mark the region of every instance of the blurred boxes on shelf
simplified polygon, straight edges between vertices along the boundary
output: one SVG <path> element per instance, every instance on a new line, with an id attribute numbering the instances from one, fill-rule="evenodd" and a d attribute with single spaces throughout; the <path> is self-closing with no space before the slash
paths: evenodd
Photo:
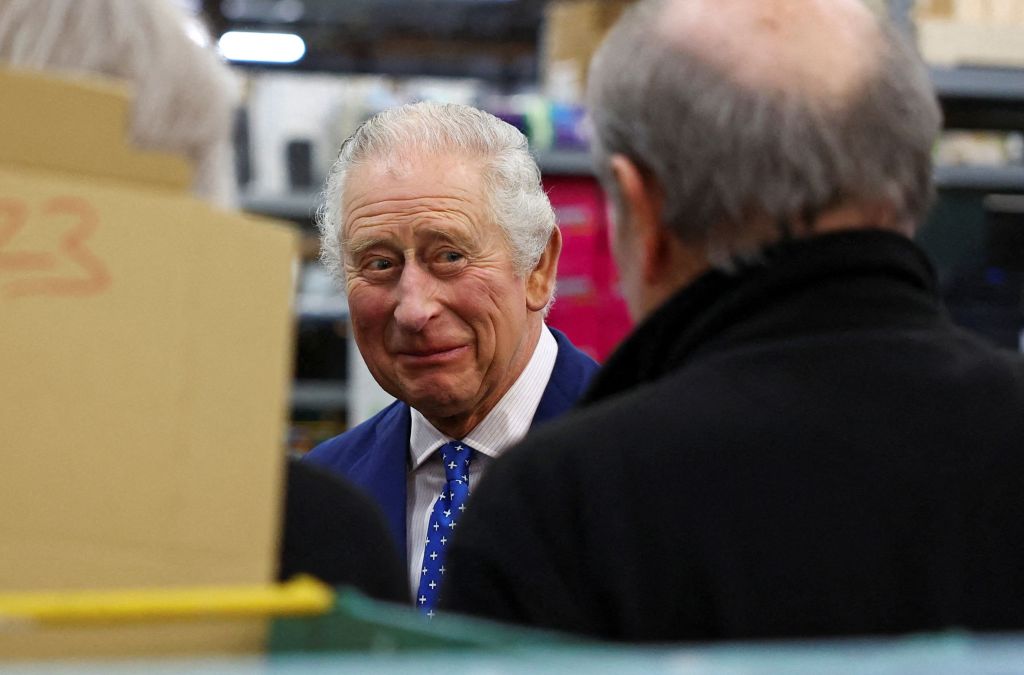
<path id="1" fill-rule="evenodd" d="M 556 300 L 548 317 L 548 324 L 566 333 L 575 345 L 602 362 L 632 327 L 624 303 L 619 293 L 614 264 L 610 252 L 603 194 L 594 178 L 583 176 L 545 177 L 544 184 L 554 209 L 563 240 L 563 247 L 559 262 Z"/>
<path id="2" fill-rule="evenodd" d="M 937 166 L 984 166 L 991 167 L 1024 166 L 1024 134 L 1014 132 L 947 130 L 941 136 L 935 146 L 934 159 Z"/>
<path id="3" fill-rule="evenodd" d="M 557 102 L 572 103 L 581 101 L 586 81 L 587 69 L 591 58 L 608 30 L 633 0 L 555 0 L 547 4 L 544 21 L 541 50 L 541 63 L 544 92 L 548 97 Z"/>
<path id="4" fill-rule="evenodd" d="M 1024 67 L 1024 0 L 918 0 L 915 10 L 919 45 L 926 60 L 937 65 L 964 65 Z"/>
<path id="5" fill-rule="evenodd" d="M 1018 0 L 917 0 L 915 10 L 919 18 L 932 19 L 945 19 L 983 23 L 1009 23 L 1024 24 L 1024 4 Z"/>

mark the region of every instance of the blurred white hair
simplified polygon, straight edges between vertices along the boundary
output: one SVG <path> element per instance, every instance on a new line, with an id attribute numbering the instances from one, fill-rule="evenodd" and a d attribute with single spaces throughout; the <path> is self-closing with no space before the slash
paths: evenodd
<path id="1" fill-rule="evenodd" d="M 195 168 L 193 193 L 225 208 L 235 205 L 235 183 L 231 137 L 234 108 L 238 99 L 238 86 L 231 72 L 214 51 L 194 38 L 208 35 L 198 21 L 184 14 L 169 0 L 0 0 L 0 62 L 23 68 L 74 74 L 97 74 L 126 80 L 135 93 L 129 138 L 140 148 L 184 154 Z"/>

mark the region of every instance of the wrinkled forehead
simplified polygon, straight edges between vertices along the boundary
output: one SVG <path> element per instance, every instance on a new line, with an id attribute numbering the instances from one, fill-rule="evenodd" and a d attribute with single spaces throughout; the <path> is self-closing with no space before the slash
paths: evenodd
<path id="1" fill-rule="evenodd" d="M 489 194 L 483 175 L 482 160 L 455 155 L 410 155 L 359 163 L 351 168 L 345 181 L 342 199 L 341 219 L 343 239 L 366 227 L 405 222 L 409 223 L 430 222 L 433 227 L 443 228 L 446 224 L 483 230 L 496 228 L 491 213 Z"/>
<path id="2" fill-rule="evenodd" d="M 420 152 L 390 154 L 380 157 L 370 157 L 353 164 L 348 170 L 342 195 L 343 210 L 368 200 L 372 201 L 385 199 L 389 197 L 413 199 L 449 196 L 480 203 L 487 203 L 489 194 L 484 178 L 484 159 L 460 154 L 425 154 Z"/>
<path id="3" fill-rule="evenodd" d="M 722 71 L 739 84 L 758 89 L 798 94 L 824 103 L 853 94 L 879 63 L 881 36 L 877 19 L 861 0 L 667 0 L 657 23 L 657 33 L 669 44 L 686 50 Z"/>

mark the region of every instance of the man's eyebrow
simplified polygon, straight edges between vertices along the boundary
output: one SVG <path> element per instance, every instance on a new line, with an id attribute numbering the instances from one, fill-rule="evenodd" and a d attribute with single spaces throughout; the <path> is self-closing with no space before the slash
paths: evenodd
<path id="1" fill-rule="evenodd" d="M 390 239 L 382 237 L 371 237 L 369 238 L 361 238 L 345 243 L 344 249 L 349 256 L 358 256 L 368 250 L 379 245 L 386 244 Z"/>
<path id="2" fill-rule="evenodd" d="M 460 231 L 455 231 L 448 229 L 435 228 L 434 227 L 421 229 L 419 234 L 425 239 L 442 239 L 460 248 L 468 250 L 473 248 L 473 238 Z"/>
<path id="3" fill-rule="evenodd" d="M 422 229 L 417 232 L 417 237 L 420 241 L 440 239 L 469 252 L 475 248 L 474 238 L 465 233 L 448 229 L 431 227 Z M 354 258 L 378 246 L 392 246 L 394 242 L 393 238 L 378 236 L 376 237 L 361 237 L 345 242 L 344 249 L 346 255 Z"/>

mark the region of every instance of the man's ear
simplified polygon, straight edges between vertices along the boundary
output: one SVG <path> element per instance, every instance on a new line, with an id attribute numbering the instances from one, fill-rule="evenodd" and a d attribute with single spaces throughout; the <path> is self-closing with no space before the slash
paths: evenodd
<path id="1" fill-rule="evenodd" d="M 624 213 L 619 215 L 625 222 L 615 224 L 620 230 L 620 236 L 629 238 L 640 254 L 640 274 L 644 283 L 651 285 L 662 283 L 671 271 L 672 234 L 663 226 L 664 195 L 661 188 L 650 174 L 644 172 L 629 158 L 620 154 L 613 154 L 610 159 L 610 166 L 619 189 L 619 193 Z M 628 232 L 621 231 L 628 228 Z"/>
<path id="2" fill-rule="evenodd" d="M 529 274 L 526 281 L 526 295 L 528 308 L 532 311 L 542 311 L 547 305 L 554 290 L 557 272 L 557 266 L 562 244 L 560 229 L 556 225 L 553 229 L 546 246 L 534 269 Z"/>

